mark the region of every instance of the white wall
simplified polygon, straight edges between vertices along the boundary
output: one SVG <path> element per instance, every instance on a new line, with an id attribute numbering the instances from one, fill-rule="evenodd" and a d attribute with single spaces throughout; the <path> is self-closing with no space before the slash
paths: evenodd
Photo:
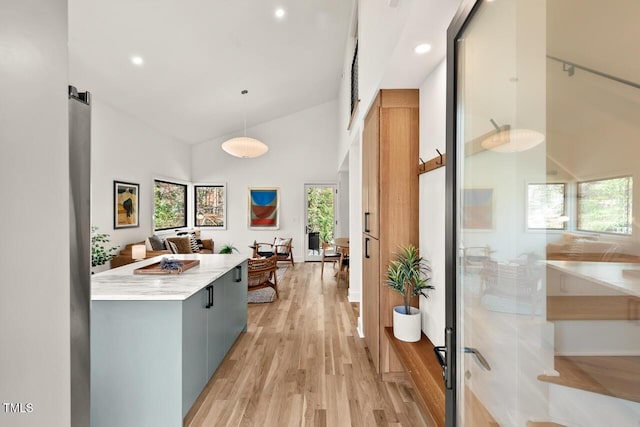
<path id="1" fill-rule="evenodd" d="M 348 158 L 346 159 L 347 166 L 347 170 L 338 172 L 338 186 L 337 209 L 337 225 L 335 234 L 337 237 L 342 236 L 348 236 L 349 230 L 350 216 L 349 218 L 350 208 L 349 204 L 350 196 L 349 181 Z"/>
<path id="2" fill-rule="evenodd" d="M 3 5 L 0 15 L 0 140 L 2 151 L 0 158 L 0 185 L 2 235 L 5 241 L 0 257 L 1 282 L 0 323 L 2 334 L 0 349 L 0 403 L 33 403 L 33 413 L 10 414 L 0 405 L 0 425 L 16 427 L 27 426 L 70 426 L 70 368 L 69 219 L 69 196 L 67 86 L 67 2 L 63 0 L 25 0 Z M 35 247 L 39 256 L 33 256 Z"/>
<path id="3" fill-rule="evenodd" d="M 104 103 L 94 97 L 92 109 L 92 224 L 99 227 L 99 232 L 110 234 L 112 244 L 122 249 L 126 244 L 141 241 L 153 234 L 153 179 L 159 177 L 184 181 L 189 181 L 191 177 L 191 146 L 182 143 L 144 124 L 135 118 Z M 113 194 L 114 180 L 140 184 L 140 204 L 139 227 L 114 230 L 113 225 Z"/>
<path id="4" fill-rule="evenodd" d="M 253 159 L 239 159 L 226 154 L 219 145 L 231 136 L 223 137 L 194 146 L 192 152 L 192 177 L 194 183 L 227 183 L 227 230 L 210 231 L 202 229 L 203 236 L 213 237 L 217 250 L 222 244 L 231 243 L 242 253 L 250 255 L 251 251 L 248 247 L 255 239 L 259 242 L 272 242 L 274 237 L 293 237 L 295 261 L 302 261 L 304 254 L 304 206 L 305 200 L 304 183 L 337 183 L 337 170 L 335 160 L 338 136 L 336 120 L 337 100 L 327 103 L 247 129 L 247 135 L 260 139 L 269 146 L 269 151 L 263 156 Z M 280 230 L 250 230 L 247 223 L 248 207 L 248 187 L 280 187 Z"/>
<path id="5" fill-rule="evenodd" d="M 349 222 L 350 252 L 349 301 L 354 302 L 361 301 L 362 287 L 362 249 L 363 245 L 362 238 L 362 178 L 361 131 L 354 138 L 349 151 Z M 362 316 L 360 316 L 358 322 L 360 332 L 361 328 Z"/>
<path id="6" fill-rule="evenodd" d="M 429 260 L 431 268 L 431 285 L 435 286 L 434 290 L 428 291 L 429 299 L 420 296 L 420 308 L 422 312 L 423 331 L 435 345 L 444 345 L 445 311 L 445 186 L 445 167 L 420 175 L 419 227 L 420 231 L 419 243 L 421 256 Z M 420 87 L 420 155 L 425 161 L 437 156 L 436 148 L 442 153 L 446 153 L 446 61 L 443 60 Z"/>

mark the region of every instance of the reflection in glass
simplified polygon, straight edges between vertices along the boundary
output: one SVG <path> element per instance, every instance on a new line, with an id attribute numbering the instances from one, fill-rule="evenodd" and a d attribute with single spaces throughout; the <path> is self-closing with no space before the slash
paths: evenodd
<path id="1" fill-rule="evenodd" d="M 556 425 L 563 426 L 640 426 L 640 235 L 634 220 L 640 214 L 633 181 L 640 169 L 640 91 L 637 84 L 640 68 L 634 41 L 640 39 L 640 2 L 629 0 L 602 2 L 575 0 L 506 0 L 482 3 L 457 43 L 457 100 L 457 244 L 460 249 L 457 272 L 458 426 L 500 426 Z M 500 150 L 482 143 L 494 131 L 493 122 L 538 132 L 545 140 L 525 150 Z M 491 371 L 462 351 L 465 347 L 479 350 L 491 367 Z"/>

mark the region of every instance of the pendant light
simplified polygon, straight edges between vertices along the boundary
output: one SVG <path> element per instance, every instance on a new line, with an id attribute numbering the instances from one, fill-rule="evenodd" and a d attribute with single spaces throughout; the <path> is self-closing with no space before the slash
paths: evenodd
<path id="1" fill-rule="evenodd" d="M 533 130 L 525 129 L 517 129 L 503 128 L 499 127 L 493 119 L 489 119 L 496 131 L 482 141 L 481 145 L 485 150 L 489 150 L 497 152 L 507 152 L 509 153 L 527 151 L 545 141 L 545 136 L 541 133 Z"/>
<path id="2" fill-rule="evenodd" d="M 233 156 L 241 158 L 255 158 L 263 155 L 269 150 L 268 146 L 259 140 L 252 138 L 246 136 L 246 101 L 244 104 L 244 136 L 232 138 L 224 142 L 221 146 L 224 151 Z M 246 95 L 249 91 L 243 90 L 240 94 Z"/>

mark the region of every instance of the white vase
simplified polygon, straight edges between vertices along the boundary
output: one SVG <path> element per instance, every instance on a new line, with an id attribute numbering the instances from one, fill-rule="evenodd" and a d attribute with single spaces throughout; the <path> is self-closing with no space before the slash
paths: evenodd
<path id="1" fill-rule="evenodd" d="M 418 342 L 421 338 L 421 313 L 419 309 L 414 307 L 409 307 L 410 314 L 404 314 L 405 310 L 405 305 L 394 307 L 393 316 L 393 324 L 394 336 L 401 341 L 410 342 Z"/>

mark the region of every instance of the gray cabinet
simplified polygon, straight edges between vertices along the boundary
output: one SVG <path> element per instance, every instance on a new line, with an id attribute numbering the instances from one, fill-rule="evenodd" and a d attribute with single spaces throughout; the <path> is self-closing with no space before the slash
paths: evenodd
<path id="1" fill-rule="evenodd" d="M 207 311 L 208 290 L 203 289 L 186 300 L 182 304 L 182 410 L 186 413 L 196 399 L 206 384 L 210 375 L 207 370 L 208 365 L 207 348 L 208 341 L 207 326 Z"/>
<path id="2" fill-rule="evenodd" d="M 226 332 L 231 322 L 226 309 L 226 305 L 230 303 L 225 292 L 226 284 L 229 278 L 229 273 L 223 277 L 219 279 L 211 289 L 212 295 L 211 303 L 214 304 L 207 310 L 207 323 L 208 336 L 207 357 L 207 379 L 211 377 L 223 359 L 227 352 L 227 339 Z"/>
<path id="3" fill-rule="evenodd" d="M 225 282 L 225 291 L 228 296 L 225 300 L 229 302 L 226 309 L 228 310 L 228 316 L 231 320 L 227 333 L 228 349 L 232 346 L 240 332 L 246 331 L 247 317 L 247 285 L 246 281 L 247 275 L 247 264 L 245 263 L 236 267 L 235 271 L 228 278 L 229 280 Z"/>
<path id="4" fill-rule="evenodd" d="M 240 269 L 234 268 L 185 300 L 162 301 L 158 300 L 100 300 L 92 302 L 91 337 L 91 427 L 174 427 L 182 425 L 183 419 L 241 332 L 247 328 L 247 261 L 239 265 Z"/>

